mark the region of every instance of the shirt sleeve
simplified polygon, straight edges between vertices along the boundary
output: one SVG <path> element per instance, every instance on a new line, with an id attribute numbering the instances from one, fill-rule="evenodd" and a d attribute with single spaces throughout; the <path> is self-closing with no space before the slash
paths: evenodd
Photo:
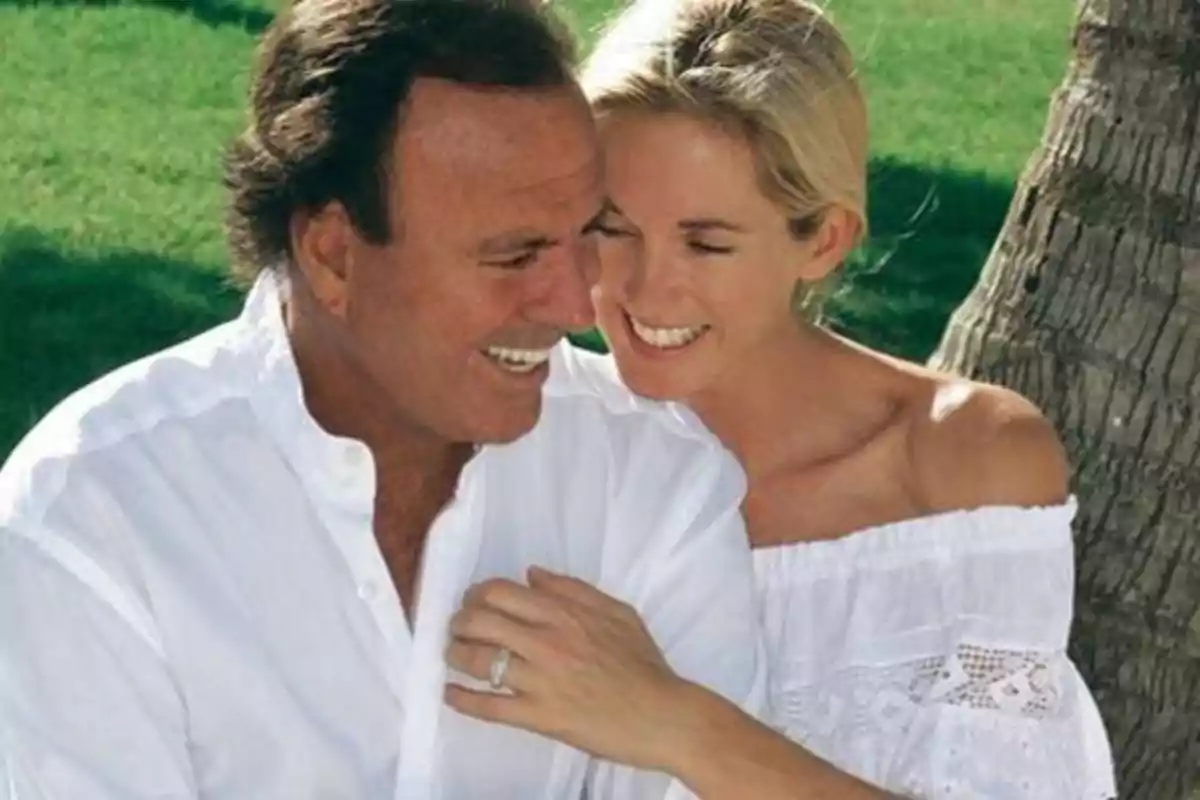
<path id="1" fill-rule="evenodd" d="M 68 539 L 49 532 L 0 528 L 0 800 L 128 800 L 197 797 L 186 745 L 184 708 L 172 681 L 150 614 L 136 594 Z"/>
<path id="2" fill-rule="evenodd" d="M 629 466 L 625 494 L 614 503 L 609 540 L 651 543 L 639 555 L 629 550 L 607 564 L 602 587 L 634 605 L 676 673 L 727 698 L 758 719 L 765 715 L 766 691 L 765 658 L 758 630 L 751 557 L 740 509 L 745 490 L 744 475 L 727 451 L 714 446 L 672 465 L 647 453 Z M 668 776 L 598 761 L 590 773 L 588 800 L 680 800 L 694 796 L 683 785 Z"/>

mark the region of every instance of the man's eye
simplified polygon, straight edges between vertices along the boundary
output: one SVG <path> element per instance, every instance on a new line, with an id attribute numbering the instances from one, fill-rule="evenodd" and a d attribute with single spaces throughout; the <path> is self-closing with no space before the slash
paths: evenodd
<path id="1" fill-rule="evenodd" d="M 726 255 L 734 252 L 734 248 L 732 247 L 714 245 L 698 241 L 689 241 L 688 246 L 695 252 L 705 255 Z"/>
<path id="2" fill-rule="evenodd" d="M 534 250 L 508 259 L 484 262 L 487 266 L 505 269 L 521 269 L 530 265 L 537 259 L 538 251 Z"/>

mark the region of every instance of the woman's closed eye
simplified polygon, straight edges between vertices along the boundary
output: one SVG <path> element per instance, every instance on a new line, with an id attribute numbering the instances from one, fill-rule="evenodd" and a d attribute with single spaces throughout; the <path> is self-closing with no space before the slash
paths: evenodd
<path id="1" fill-rule="evenodd" d="M 618 238 L 635 238 L 638 234 L 634 231 L 613 224 L 597 221 L 589 226 L 588 233 L 596 233 L 605 238 L 615 239 Z"/>

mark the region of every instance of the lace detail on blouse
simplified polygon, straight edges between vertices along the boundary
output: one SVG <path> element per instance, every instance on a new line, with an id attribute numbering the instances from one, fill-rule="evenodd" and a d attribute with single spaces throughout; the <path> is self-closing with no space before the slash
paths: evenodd
<path id="1" fill-rule="evenodd" d="M 962 643 L 953 655 L 932 657 L 918 663 L 908 689 L 910 699 L 918 703 L 924 698 L 930 701 L 973 708 L 1007 712 L 1038 719 L 1045 718 L 1058 707 L 1060 695 L 1054 673 L 1056 663 L 1042 654 L 980 647 Z"/>
<path id="2" fill-rule="evenodd" d="M 1071 614 L 1073 579 L 1070 521 L 1075 505 L 1046 509 L 982 509 L 887 526 L 835 541 L 756 551 L 761 606 L 772 673 L 771 692 L 775 726 L 825 759 L 888 790 L 913 798 L 993 798 L 1001 800 L 1103 800 L 1116 796 L 1106 734 L 1089 692 L 1064 651 Z"/>

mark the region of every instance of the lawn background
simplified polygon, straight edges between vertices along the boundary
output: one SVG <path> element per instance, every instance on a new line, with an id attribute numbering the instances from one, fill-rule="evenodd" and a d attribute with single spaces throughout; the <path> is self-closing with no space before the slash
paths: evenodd
<path id="1" fill-rule="evenodd" d="M 0 0 L 0 333 L 0 459 L 35 420 L 68 392 L 116 365 L 174 342 L 237 312 L 238 294 L 226 284 L 219 163 L 222 147 L 241 126 L 254 37 L 270 21 L 273 3 L 223 1 L 32 4 Z M 872 113 L 871 241 L 849 264 L 833 305 L 834 325 L 868 344 L 919 360 L 935 346 L 946 318 L 973 284 L 1006 212 L 1016 177 L 1040 137 L 1049 95 L 1065 71 L 1074 12 L 1073 0 L 830 0 L 828 9 L 857 54 Z M 611 8 L 606 0 L 565 0 L 565 13 L 583 36 L 588 37 Z"/>

